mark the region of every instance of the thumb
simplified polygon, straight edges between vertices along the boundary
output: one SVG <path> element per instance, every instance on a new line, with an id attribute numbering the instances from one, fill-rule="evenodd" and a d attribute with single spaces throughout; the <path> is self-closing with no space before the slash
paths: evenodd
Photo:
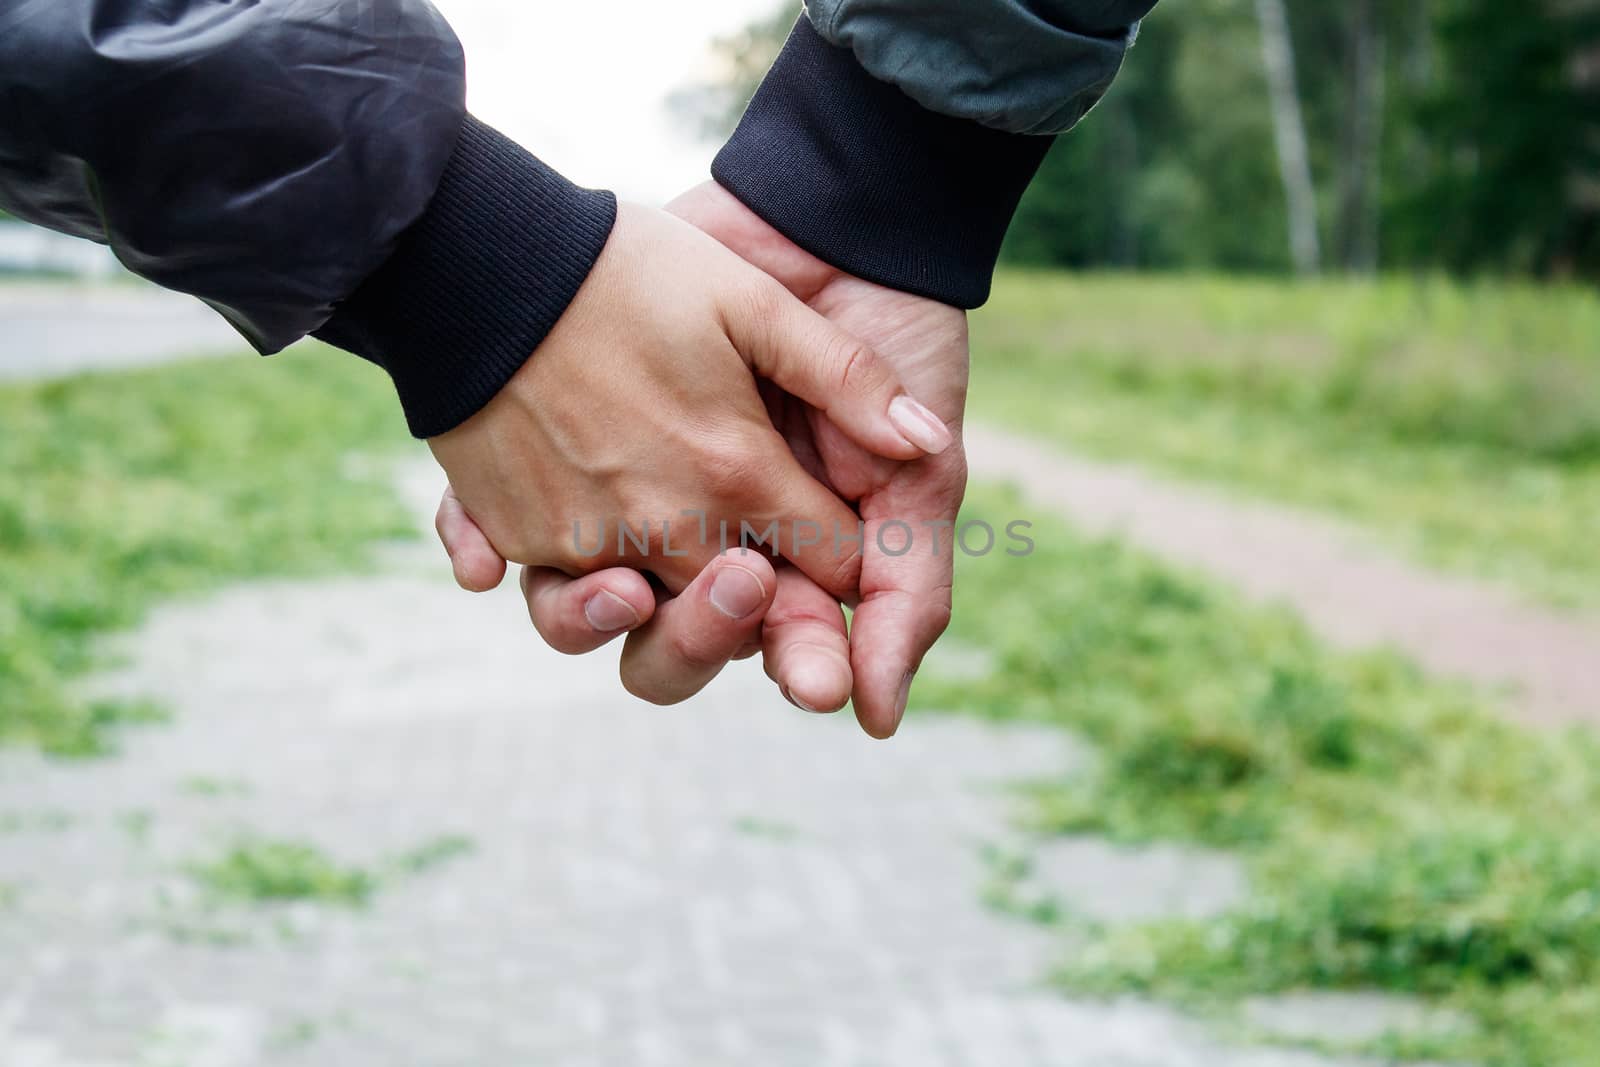
<path id="1" fill-rule="evenodd" d="M 764 280 L 724 318 L 729 340 L 756 372 L 822 412 L 847 436 L 874 454 L 894 460 L 911 460 L 942 452 L 954 442 L 950 430 L 938 416 L 906 393 L 894 369 L 867 344 L 842 330 L 770 280 Z"/>
<path id="2" fill-rule="evenodd" d="M 451 561 L 457 584 L 470 592 L 486 592 L 499 586 L 506 571 L 507 563 L 493 547 L 488 538 L 467 513 L 451 487 L 447 486 L 436 515 L 435 528 Z"/>

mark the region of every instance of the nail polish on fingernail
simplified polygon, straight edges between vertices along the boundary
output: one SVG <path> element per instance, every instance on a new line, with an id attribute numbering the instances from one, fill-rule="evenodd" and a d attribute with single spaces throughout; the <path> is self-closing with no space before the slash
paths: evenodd
<path id="1" fill-rule="evenodd" d="M 903 395 L 892 400 L 888 410 L 890 420 L 899 432 L 912 444 L 929 454 L 938 454 L 950 447 L 954 439 L 948 427 L 929 409 L 909 396 Z"/>
<path id="2" fill-rule="evenodd" d="M 639 615 L 627 601 L 606 590 L 602 590 L 589 599 L 584 608 L 586 619 L 595 630 L 602 633 L 613 633 L 637 626 L 640 621 Z"/>
<path id="3" fill-rule="evenodd" d="M 766 590 L 759 578 L 751 570 L 735 565 L 729 565 L 722 568 L 713 581 L 709 595 L 711 602 L 715 608 L 730 618 L 738 620 L 746 618 L 758 609 L 766 599 Z"/>

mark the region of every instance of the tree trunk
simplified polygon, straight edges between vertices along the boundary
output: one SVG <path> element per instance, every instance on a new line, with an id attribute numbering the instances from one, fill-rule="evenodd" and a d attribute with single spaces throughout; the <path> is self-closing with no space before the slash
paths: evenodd
<path id="1" fill-rule="evenodd" d="M 1351 272 L 1370 273 L 1377 269 L 1379 254 L 1381 155 L 1385 82 L 1385 39 L 1375 0 L 1347 0 L 1348 24 L 1344 124 L 1340 165 L 1336 236 L 1340 265 Z"/>
<path id="2" fill-rule="evenodd" d="M 1313 274 L 1321 269 L 1321 255 L 1314 184 L 1311 174 L 1305 127 L 1297 90 L 1294 51 L 1284 0 L 1255 0 L 1261 32 L 1263 57 L 1270 97 L 1277 151 L 1287 205 L 1291 252 L 1296 270 L 1303 274 Z"/>

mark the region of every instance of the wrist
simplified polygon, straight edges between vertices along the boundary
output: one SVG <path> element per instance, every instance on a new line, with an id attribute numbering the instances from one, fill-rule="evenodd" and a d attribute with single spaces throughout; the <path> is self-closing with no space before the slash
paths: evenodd
<path id="1" fill-rule="evenodd" d="M 485 406 L 517 372 L 554 327 L 589 274 L 614 225 L 617 204 L 611 194 L 576 187 L 499 132 L 469 117 L 439 186 L 422 218 L 404 234 L 395 253 L 344 302 L 315 336 L 383 366 L 393 379 L 413 435 L 430 438 L 455 428 Z"/>
<path id="2" fill-rule="evenodd" d="M 1020 199 L 1053 141 L 1049 138 L 1007 133 L 925 109 L 893 85 L 871 77 L 848 50 L 828 45 L 802 17 L 737 130 L 712 167 L 717 182 L 796 245 L 850 275 L 963 308 L 985 303 L 1003 238 Z"/>
<path id="3" fill-rule="evenodd" d="M 671 201 L 666 210 L 711 236 L 762 272 L 777 280 L 802 301 L 809 301 L 830 284 L 848 276 L 844 271 L 824 261 L 797 245 L 715 181 L 706 181 Z"/>

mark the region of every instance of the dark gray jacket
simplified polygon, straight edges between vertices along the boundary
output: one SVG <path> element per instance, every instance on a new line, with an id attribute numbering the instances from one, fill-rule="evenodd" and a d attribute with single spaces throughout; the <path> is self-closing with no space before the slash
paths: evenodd
<path id="1" fill-rule="evenodd" d="M 1137 32 L 1138 21 L 1153 7 L 1155 0 L 807 0 L 806 11 L 817 32 L 832 45 L 849 49 L 872 76 L 892 83 L 929 109 L 1016 134 L 1053 135 L 1068 131 L 1098 100 L 1113 80 Z"/>
<path id="2" fill-rule="evenodd" d="M 314 333 L 383 365 L 394 379 L 414 432 L 424 437 L 451 429 L 485 404 L 536 348 L 581 285 L 610 232 L 616 205 L 607 193 L 579 189 L 464 111 L 463 51 L 447 24 L 425 0 L 0 0 L 0 208 L 40 225 L 105 243 L 137 274 L 209 302 L 264 353 Z M 812 0 L 820 38 L 803 23 L 747 122 L 719 162 L 718 177 L 797 240 L 856 273 L 968 305 L 987 287 L 991 250 L 1047 140 L 1017 134 L 1065 129 L 1105 90 L 1147 0 Z M 926 226 L 977 237 L 976 250 L 911 232 L 897 216 L 920 201 Z M 986 177 L 963 154 L 1000 145 Z M 805 140 L 800 149 L 758 159 L 772 138 Z M 837 237 L 855 224 L 898 250 Z M 789 218 L 821 211 L 831 226 L 790 226 Z M 795 83 L 813 74 L 818 63 L 829 85 Z"/>

